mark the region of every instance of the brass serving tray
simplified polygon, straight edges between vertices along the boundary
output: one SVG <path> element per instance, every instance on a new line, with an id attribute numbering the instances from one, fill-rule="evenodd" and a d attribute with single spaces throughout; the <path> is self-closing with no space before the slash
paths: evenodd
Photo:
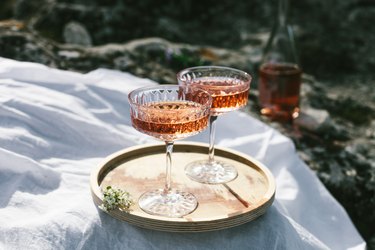
<path id="1" fill-rule="evenodd" d="M 247 155 L 231 149 L 220 147 L 215 147 L 215 156 L 217 160 L 226 161 L 236 166 L 239 174 L 237 178 L 229 183 L 214 185 L 197 183 L 189 179 L 184 172 L 185 165 L 193 160 L 207 159 L 208 144 L 183 141 L 175 143 L 172 159 L 172 187 L 193 193 L 198 200 L 198 207 L 194 212 L 181 218 L 171 218 L 152 215 L 146 213 L 139 208 L 137 202 L 142 193 L 151 190 L 164 187 L 165 175 L 165 144 L 150 144 L 128 148 L 115 153 L 107 157 L 91 174 L 90 184 L 94 203 L 99 206 L 102 202 L 102 195 L 101 188 L 110 185 L 127 190 L 133 197 L 136 204 L 131 207 L 131 211 L 127 213 L 117 209 L 109 212 L 111 216 L 137 226 L 155 230 L 177 232 L 199 232 L 225 229 L 246 223 L 264 214 L 273 201 L 275 194 L 275 182 L 271 173 L 264 165 Z"/>

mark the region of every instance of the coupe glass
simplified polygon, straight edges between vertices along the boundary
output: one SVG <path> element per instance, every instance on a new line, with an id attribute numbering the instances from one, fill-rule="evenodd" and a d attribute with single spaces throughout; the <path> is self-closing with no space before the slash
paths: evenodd
<path id="1" fill-rule="evenodd" d="M 130 105 L 130 112 L 133 127 L 139 131 L 164 141 L 166 145 L 166 175 L 164 188 L 149 191 L 145 193 L 140 197 L 138 202 L 141 209 L 150 214 L 171 217 L 181 217 L 194 211 L 197 207 L 198 203 L 194 195 L 190 193 L 171 188 L 171 172 L 173 144 L 175 140 L 182 139 L 196 134 L 202 131 L 208 126 L 208 122 L 212 100 L 210 94 L 203 90 L 192 86 L 162 85 L 153 87 L 149 87 L 137 89 L 128 94 L 128 98 Z"/>
<path id="2" fill-rule="evenodd" d="M 236 168 L 223 161 L 218 161 L 214 159 L 214 145 L 216 121 L 219 115 L 244 107 L 247 103 L 250 84 L 252 77 L 247 73 L 234 68 L 215 66 L 201 66 L 184 69 L 177 74 L 177 79 L 180 86 L 196 86 L 209 92 L 213 98 L 212 103 L 210 121 L 210 129 L 209 144 L 208 159 L 193 162 L 186 166 L 185 170 L 187 175 L 192 179 L 198 182 L 212 184 L 216 184 L 225 183 L 235 179 L 238 174 Z"/>

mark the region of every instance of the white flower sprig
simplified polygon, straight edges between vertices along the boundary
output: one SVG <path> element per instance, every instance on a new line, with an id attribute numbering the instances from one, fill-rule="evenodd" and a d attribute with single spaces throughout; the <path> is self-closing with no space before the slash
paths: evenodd
<path id="1" fill-rule="evenodd" d="M 101 209 L 106 212 L 108 212 L 117 208 L 118 208 L 123 211 L 128 212 L 130 211 L 130 207 L 134 204 L 134 202 L 131 196 L 128 192 L 118 188 L 114 188 L 111 186 L 107 186 L 103 191 L 103 203 L 98 207 Z"/>

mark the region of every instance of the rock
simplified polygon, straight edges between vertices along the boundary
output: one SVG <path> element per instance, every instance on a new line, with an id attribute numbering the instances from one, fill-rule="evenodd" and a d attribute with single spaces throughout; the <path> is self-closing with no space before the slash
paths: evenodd
<path id="1" fill-rule="evenodd" d="M 372 120 L 369 127 L 366 129 L 366 133 L 365 133 L 368 138 L 371 139 L 375 139 L 375 120 Z"/>
<path id="2" fill-rule="evenodd" d="M 131 69 L 132 68 L 136 67 L 136 66 L 135 62 L 131 59 L 129 55 L 123 55 L 125 56 L 120 56 L 114 59 L 114 66 L 115 68 L 123 71 L 127 71 Z"/>
<path id="3" fill-rule="evenodd" d="M 315 131 L 322 130 L 326 127 L 328 127 L 331 125 L 331 121 L 329 113 L 325 110 L 309 108 L 302 110 L 298 118 L 294 120 L 294 124 L 302 128 L 306 129 L 310 131 Z"/>
<path id="4" fill-rule="evenodd" d="M 73 59 L 78 58 L 80 57 L 80 53 L 76 51 L 62 50 L 61 49 L 58 53 L 59 56 L 62 57 L 67 58 L 65 59 L 69 60 Z"/>
<path id="5" fill-rule="evenodd" d="M 0 30 L 0 56 L 23 61 L 28 61 L 35 62 L 47 65 L 53 67 L 58 67 L 59 63 L 52 51 L 53 49 L 53 45 L 46 43 L 46 41 L 42 39 L 38 38 L 26 31 L 19 31 L 15 30 L 11 27 L 9 27 L 9 30 Z"/>
<path id="6" fill-rule="evenodd" d="M 65 43 L 79 45 L 87 46 L 91 46 L 92 44 L 92 40 L 89 33 L 85 27 L 81 24 L 77 22 L 73 21 L 67 23 L 64 27 L 63 34 L 63 36 Z"/>
<path id="7" fill-rule="evenodd" d="M 13 31 L 16 31 L 21 30 L 25 27 L 24 22 L 19 21 L 12 19 L 8 20 L 6 20 L 0 21 L 0 30 L 5 30 L 9 29 Z"/>

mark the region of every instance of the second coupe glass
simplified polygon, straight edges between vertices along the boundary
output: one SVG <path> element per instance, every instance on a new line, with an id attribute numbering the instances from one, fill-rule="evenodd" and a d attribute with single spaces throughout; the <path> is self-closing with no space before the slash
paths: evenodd
<path id="1" fill-rule="evenodd" d="M 190 178 L 198 182 L 212 184 L 226 183 L 236 178 L 238 174 L 236 168 L 223 161 L 218 161 L 214 159 L 214 149 L 215 129 L 216 121 L 218 116 L 227 112 L 239 109 L 247 104 L 249 87 L 252 77 L 246 72 L 234 68 L 215 66 L 200 66 L 185 69 L 177 74 L 178 83 L 182 86 L 195 86 L 205 90 L 210 93 L 213 99 L 211 108 L 210 125 L 209 150 L 207 160 L 195 161 L 186 166 L 185 171 Z"/>

